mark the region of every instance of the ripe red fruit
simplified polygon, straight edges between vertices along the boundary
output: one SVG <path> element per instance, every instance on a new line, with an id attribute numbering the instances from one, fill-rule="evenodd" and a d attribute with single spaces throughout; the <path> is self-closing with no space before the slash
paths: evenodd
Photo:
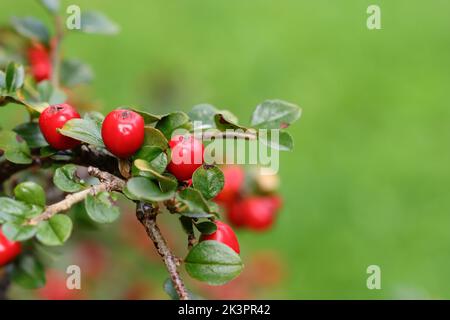
<path id="1" fill-rule="evenodd" d="M 44 136 L 46 140 L 52 148 L 60 150 L 71 149 L 80 144 L 79 141 L 63 135 L 58 132 L 57 129 L 62 128 L 66 122 L 72 119 L 76 118 L 80 118 L 80 116 L 76 110 L 71 105 L 67 104 L 60 104 L 47 107 L 41 114 L 39 118 L 39 123 L 40 129 Z"/>
<path id="2" fill-rule="evenodd" d="M 131 156 L 139 150 L 144 141 L 144 119 L 137 113 L 130 110 L 118 109 L 109 113 L 105 118 L 102 127 L 102 138 L 108 150 L 118 158 L 127 158 Z"/>
<path id="3" fill-rule="evenodd" d="M 239 245 L 238 240 L 234 232 L 230 226 L 220 221 L 215 221 L 217 228 L 216 232 L 209 234 L 202 234 L 199 241 L 214 240 L 220 242 L 228 246 L 232 249 L 237 253 L 240 254 L 240 249 Z"/>
<path id="4" fill-rule="evenodd" d="M 33 43 L 28 49 L 27 54 L 33 76 L 37 82 L 45 80 L 50 79 L 52 72 L 52 68 L 50 55 L 49 51 L 45 46 L 40 43 Z"/>
<path id="5" fill-rule="evenodd" d="M 22 249 L 21 247 L 21 243 L 19 242 L 10 241 L 2 232 L 0 229 L 0 267 L 1 267 L 9 263 L 13 260 L 20 254 Z"/>
<path id="6" fill-rule="evenodd" d="M 281 207 L 281 200 L 278 196 L 262 197 L 258 197 L 250 197 L 245 199 L 240 202 L 237 209 L 241 216 L 240 218 L 243 224 L 249 228 L 260 231 L 266 230 L 272 226 L 278 209 Z"/>
<path id="7" fill-rule="evenodd" d="M 191 179 L 192 175 L 196 169 L 202 165 L 204 158 L 204 146 L 201 141 L 197 140 L 191 135 L 184 136 L 182 135 L 176 135 L 171 139 L 169 143 L 172 153 L 171 161 L 167 168 L 179 181 L 183 181 Z"/>
<path id="8" fill-rule="evenodd" d="M 215 200 L 219 202 L 228 203 L 234 199 L 238 193 L 244 182 L 245 178 L 245 173 L 242 167 L 237 165 L 229 165 L 231 166 L 226 166 L 222 168 L 225 180 L 224 186 L 220 193 L 216 196 Z"/>

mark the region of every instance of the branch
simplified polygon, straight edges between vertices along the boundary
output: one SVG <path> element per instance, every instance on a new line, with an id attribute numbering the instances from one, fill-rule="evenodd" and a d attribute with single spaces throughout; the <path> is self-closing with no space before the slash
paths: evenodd
<path id="1" fill-rule="evenodd" d="M 10 274 L 9 270 L 5 267 L 1 269 L 0 270 L 0 301 L 2 300 L 6 300 L 8 299 L 7 294 L 8 289 L 11 283 Z"/>
<path id="2" fill-rule="evenodd" d="M 163 260 L 170 275 L 172 282 L 180 300 L 190 300 L 185 286 L 178 272 L 177 267 L 179 263 L 179 259 L 172 254 L 159 228 L 156 223 L 156 218 L 158 211 L 158 209 L 149 204 L 142 202 L 138 202 L 136 210 L 136 216 L 145 228 L 148 235 L 153 242 L 159 254 Z"/>
<path id="3" fill-rule="evenodd" d="M 89 195 L 94 195 L 106 191 L 117 191 L 122 190 L 125 186 L 125 181 L 107 172 L 104 172 L 94 167 L 89 167 L 88 172 L 91 176 L 96 177 L 100 180 L 101 183 L 90 187 L 86 189 L 79 192 L 67 195 L 64 200 L 61 201 L 47 207 L 44 212 L 37 216 L 31 219 L 28 223 L 30 225 L 36 225 L 40 222 L 49 219 L 58 213 L 65 211 L 69 209 L 75 204 L 82 201 Z"/>
<path id="4" fill-rule="evenodd" d="M 102 150 L 94 149 L 87 145 L 83 145 L 75 150 L 73 157 L 67 160 L 54 160 L 49 157 L 43 158 L 39 156 L 39 150 L 35 150 L 32 163 L 28 164 L 16 164 L 5 160 L 0 162 L 0 184 L 7 180 L 12 176 L 17 173 L 24 170 L 35 167 L 47 166 L 54 163 L 56 164 L 73 163 L 78 165 L 87 167 L 90 166 L 94 166 L 100 169 L 100 170 L 109 172 L 119 177 L 121 176 L 118 166 L 116 158 Z"/>

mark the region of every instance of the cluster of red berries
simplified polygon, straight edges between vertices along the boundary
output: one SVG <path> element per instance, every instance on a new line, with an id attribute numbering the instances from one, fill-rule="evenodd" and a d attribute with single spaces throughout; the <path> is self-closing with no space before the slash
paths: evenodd
<path id="1" fill-rule="evenodd" d="M 130 110 L 119 109 L 111 112 L 106 116 L 102 125 L 102 138 L 107 149 L 113 154 L 119 158 L 127 158 L 138 152 L 144 141 L 144 120 L 139 114 Z M 176 156 L 185 161 L 171 161 L 166 169 L 180 181 L 186 181 L 190 179 L 196 169 L 202 165 L 204 158 L 204 144 L 190 135 L 186 136 L 178 135 L 172 138 L 169 142 L 169 146 L 172 152 L 172 157 Z M 72 149 L 78 145 L 79 141 L 73 139 L 60 134 L 57 130 L 63 127 L 65 123 L 71 119 L 80 118 L 80 116 L 74 108 L 68 104 L 52 105 L 45 109 L 42 113 L 39 119 L 40 128 L 47 142 L 54 148 L 58 150 Z M 231 228 L 224 223 L 217 221 L 217 231 L 210 235 L 203 235 L 201 240 L 215 240 L 226 244 L 239 254 L 239 245 L 236 236 Z M 199 158 L 201 161 L 194 161 Z"/>
<path id="2" fill-rule="evenodd" d="M 277 214 L 282 205 L 282 201 L 280 197 L 272 192 L 268 194 L 260 195 L 247 195 L 243 192 L 246 176 L 242 166 L 233 165 L 222 168 L 225 178 L 225 182 L 223 190 L 216 196 L 215 201 L 224 207 L 228 219 L 233 226 L 238 227 L 246 227 L 253 230 L 262 231 L 269 229 L 273 224 Z"/>

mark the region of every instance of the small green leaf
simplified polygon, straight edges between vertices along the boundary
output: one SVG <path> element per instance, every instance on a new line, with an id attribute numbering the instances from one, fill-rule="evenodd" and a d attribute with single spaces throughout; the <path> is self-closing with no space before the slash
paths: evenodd
<path id="1" fill-rule="evenodd" d="M 134 160 L 144 160 L 150 165 L 151 169 L 159 173 L 163 173 L 168 165 L 168 158 L 167 156 L 160 147 L 150 146 L 143 146 L 133 157 Z"/>
<path id="2" fill-rule="evenodd" d="M 29 148 L 25 141 L 18 141 L 16 137 L 17 136 L 14 132 L 8 131 L 0 131 L 0 149 L 4 150 L 4 154 L 6 159 L 11 162 L 21 164 L 28 164 L 32 163 L 31 153 Z"/>
<path id="3" fill-rule="evenodd" d="M 177 199 L 188 206 L 189 210 L 188 212 L 193 213 L 210 213 L 210 210 L 206 201 L 198 190 L 191 188 L 187 188 L 185 189 L 180 191 L 177 195 Z"/>
<path id="4" fill-rule="evenodd" d="M 33 216 L 41 212 L 42 208 L 40 207 L 27 205 L 26 203 L 9 198 L 5 197 L 0 197 L 0 218 L 4 221 L 23 221 L 25 218 Z"/>
<path id="5" fill-rule="evenodd" d="M 113 22 L 107 17 L 103 13 L 95 11 L 83 11 L 81 15 L 81 31 L 87 33 L 100 34 L 111 35 L 115 34 L 119 32 L 119 28 L 117 24 Z"/>
<path id="6" fill-rule="evenodd" d="M 219 111 L 215 107 L 209 104 L 201 104 L 194 106 L 188 114 L 188 115 L 194 126 L 194 129 L 203 130 L 207 129 L 216 128 L 215 121 L 215 114 Z"/>
<path id="7" fill-rule="evenodd" d="M 149 112 L 139 110 L 135 108 L 131 108 L 131 110 L 137 113 L 142 116 L 146 125 L 151 124 L 161 119 L 161 116 L 149 113 Z"/>
<path id="8" fill-rule="evenodd" d="M 217 231 L 217 225 L 213 222 L 209 221 L 206 221 L 202 222 L 195 224 L 196 228 L 198 229 L 200 233 L 205 234 L 212 234 Z"/>
<path id="9" fill-rule="evenodd" d="M 36 205 L 41 207 L 45 207 L 46 203 L 46 198 L 44 189 L 39 185 L 33 182 L 29 181 L 28 182 L 24 182 L 17 185 L 14 190 L 14 194 L 16 199 L 32 205 Z"/>
<path id="10" fill-rule="evenodd" d="M 201 212 L 181 212 L 180 214 L 185 217 L 190 218 L 200 219 L 203 218 L 210 218 L 214 216 L 215 215 L 211 213 Z"/>
<path id="11" fill-rule="evenodd" d="M 245 131 L 249 129 L 245 127 L 238 124 L 236 116 L 234 116 L 231 112 L 224 110 L 222 111 L 221 111 L 215 115 L 215 122 L 217 129 L 221 130 L 222 131 L 229 130 L 227 129 L 235 130 L 239 129 Z"/>
<path id="12" fill-rule="evenodd" d="M 177 292 L 174 287 L 171 279 L 169 278 L 167 279 L 166 279 L 163 285 L 163 288 L 164 290 L 172 300 L 179 300 L 179 297 Z M 188 293 L 189 300 L 201 300 L 202 298 L 194 294 L 189 290 L 187 290 L 187 295 Z"/>
<path id="13" fill-rule="evenodd" d="M 39 93 L 40 97 L 40 102 L 45 102 L 49 104 L 50 105 L 60 104 L 66 102 L 67 98 L 67 96 L 64 91 L 57 87 L 53 86 L 51 82 L 47 80 L 45 80 L 40 82 L 37 86 L 37 89 Z"/>
<path id="14" fill-rule="evenodd" d="M 162 149 L 164 151 L 168 149 L 168 141 L 165 137 L 161 131 L 153 127 L 146 126 L 145 129 L 145 133 L 144 146 L 158 147 Z"/>
<path id="15" fill-rule="evenodd" d="M 14 267 L 12 273 L 12 278 L 13 282 L 27 289 L 36 289 L 44 286 L 46 281 L 45 276 L 45 272 L 44 268 L 40 262 L 34 257 L 29 255 L 21 255 L 14 263 Z"/>
<path id="16" fill-rule="evenodd" d="M 60 1 L 58 0 L 40 0 L 42 4 L 49 12 L 54 14 L 58 13 L 58 12 L 60 8 Z"/>
<path id="17" fill-rule="evenodd" d="M 27 17 L 21 18 L 13 17 L 11 21 L 14 29 L 20 34 L 25 37 L 47 44 L 49 41 L 50 36 L 47 28 L 44 23 L 37 19 L 33 17 Z"/>
<path id="18" fill-rule="evenodd" d="M 69 87 L 73 87 L 77 85 L 90 83 L 93 80 L 94 76 L 93 72 L 90 66 L 76 59 L 67 59 L 62 62 L 61 67 L 61 81 L 63 85 Z"/>
<path id="19" fill-rule="evenodd" d="M 288 127 L 292 123 L 299 119 L 301 115 L 301 109 L 297 105 L 283 101 L 279 100 L 268 100 L 257 106 L 257 107 L 253 113 L 251 123 L 255 128 L 274 129 L 282 129 Z"/>
<path id="20" fill-rule="evenodd" d="M 43 158 L 49 157 L 57 153 L 58 151 L 49 146 L 45 146 L 40 149 L 40 157 Z"/>
<path id="21" fill-rule="evenodd" d="M 215 197 L 222 189 L 224 185 L 224 176 L 222 172 L 218 167 L 214 166 L 207 166 L 203 165 L 196 170 L 193 175 L 192 179 L 194 188 L 199 190 L 203 195 L 207 199 L 211 199 Z"/>
<path id="22" fill-rule="evenodd" d="M 167 115 L 161 118 L 156 124 L 155 128 L 161 131 L 166 138 L 170 139 L 172 134 L 174 130 L 178 129 L 182 129 L 191 130 L 191 123 L 188 115 L 183 112 L 175 112 Z"/>
<path id="23" fill-rule="evenodd" d="M 59 132 L 64 135 L 91 145 L 99 147 L 105 147 L 102 139 L 101 132 L 101 127 L 97 122 L 90 119 L 72 119 L 67 121 L 63 127 L 64 128 L 59 129 Z"/>
<path id="24" fill-rule="evenodd" d="M 187 234 L 190 234 L 194 232 L 193 228 L 193 224 L 192 219 L 193 218 L 182 216 L 181 215 L 179 219 L 183 229 Z"/>
<path id="25" fill-rule="evenodd" d="M 291 135 L 287 132 L 276 129 L 271 129 L 263 134 L 259 129 L 258 137 L 259 141 L 263 144 L 273 149 L 283 151 L 291 151 L 293 148 L 293 140 Z M 275 132 L 278 131 L 278 133 Z"/>
<path id="26" fill-rule="evenodd" d="M 82 190 L 85 186 L 81 183 L 79 178 L 76 176 L 76 172 L 77 168 L 74 164 L 69 164 L 62 167 L 56 169 L 55 173 L 53 177 L 53 183 L 61 190 L 65 192 L 76 192 Z"/>
<path id="27" fill-rule="evenodd" d="M 45 245 L 50 246 L 56 246 L 64 244 L 70 236 L 73 226 L 72 221 L 67 215 L 59 214 L 54 216 L 48 220 L 40 222 L 38 226 L 38 230 L 36 236 L 39 241 Z"/>
<path id="28" fill-rule="evenodd" d="M 6 88 L 6 79 L 5 74 L 4 72 L 0 70 L 0 93 L 2 89 Z"/>
<path id="29" fill-rule="evenodd" d="M 90 195 L 89 194 L 85 200 L 85 205 L 86 211 L 90 218 L 95 222 L 104 224 L 114 222 L 119 217 L 120 213 L 119 208 L 113 205 L 110 199 L 110 194 L 107 192 L 102 192 L 94 196 Z"/>
<path id="30" fill-rule="evenodd" d="M 7 92 L 14 92 L 16 91 L 23 86 L 25 75 L 23 66 L 13 62 L 12 62 L 7 65 L 6 69 L 5 82 Z"/>
<path id="31" fill-rule="evenodd" d="M 193 247 L 185 259 L 185 267 L 190 276 L 196 279 L 211 285 L 222 285 L 230 281 L 235 278 L 241 273 L 243 266 L 240 256 L 236 252 L 226 245 L 216 241 L 207 240 L 200 243 Z"/>
<path id="32" fill-rule="evenodd" d="M 39 148 L 43 147 L 48 146 L 48 144 L 41 132 L 38 122 L 26 122 L 15 127 L 13 130 L 15 132 L 24 139 L 30 148 Z"/>
<path id="33" fill-rule="evenodd" d="M 25 225 L 19 222 L 6 222 L 2 227 L 3 234 L 10 240 L 13 241 L 25 241 L 35 236 L 38 227 L 30 225 Z"/>
<path id="34" fill-rule="evenodd" d="M 136 177 L 128 180 L 126 187 L 127 190 L 125 192 L 129 194 L 136 199 L 144 201 L 151 201 L 149 202 L 168 200 L 174 196 L 174 192 L 172 191 L 167 192 L 163 192 L 156 183 L 149 179 L 144 177 Z"/>

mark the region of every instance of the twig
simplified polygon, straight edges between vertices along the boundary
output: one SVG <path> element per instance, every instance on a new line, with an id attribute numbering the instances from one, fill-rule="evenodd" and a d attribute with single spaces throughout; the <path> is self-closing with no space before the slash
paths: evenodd
<path id="1" fill-rule="evenodd" d="M 6 300 L 8 299 L 7 294 L 7 292 L 11 282 L 10 275 L 10 273 L 6 266 L 2 269 L 0 269 L 0 300 Z"/>
<path id="2" fill-rule="evenodd" d="M 64 34 L 63 24 L 61 16 L 57 15 L 54 18 L 55 31 L 54 44 L 51 57 L 52 61 L 52 70 L 53 70 L 51 78 L 52 85 L 59 88 L 60 78 L 60 73 L 61 57 L 60 52 L 61 42 Z"/>
<path id="3" fill-rule="evenodd" d="M 16 164 L 5 160 L 0 162 L 0 184 L 7 180 L 16 173 L 30 168 L 46 166 L 53 163 L 58 164 L 71 163 L 83 166 L 94 166 L 100 169 L 100 170 L 109 172 L 119 177 L 122 175 L 119 172 L 116 158 L 101 150 L 97 150 L 87 145 L 83 145 L 74 152 L 74 157 L 64 161 L 58 160 L 54 160 L 49 157 L 44 158 L 40 157 L 37 149 L 33 154 L 33 161 L 29 164 Z"/>
<path id="4" fill-rule="evenodd" d="M 179 261 L 170 250 L 159 228 L 156 223 L 156 218 L 158 209 L 151 205 L 143 202 L 137 202 L 136 215 L 138 219 L 144 226 L 148 235 L 153 242 L 159 254 L 163 260 L 170 275 L 172 282 L 180 300 L 190 300 L 184 284 L 177 270 L 177 265 L 179 265 Z"/>
<path id="5" fill-rule="evenodd" d="M 91 176 L 96 177 L 102 182 L 97 185 L 92 186 L 84 190 L 71 194 L 67 195 L 64 200 L 51 205 L 46 208 L 44 212 L 37 216 L 29 220 L 28 225 L 37 225 L 39 222 L 50 219 L 52 217 L 57 213 L 65 211 L 69 209 L 75 204 L 82 201 L 89 195 L 94 195 L 101 192 L 106 191 L 117 191 L 122 189 L 125 185 L 125 181 L 107 172 L 104 172 L 94 167 L 89 167 L 88 172 Z"/>

